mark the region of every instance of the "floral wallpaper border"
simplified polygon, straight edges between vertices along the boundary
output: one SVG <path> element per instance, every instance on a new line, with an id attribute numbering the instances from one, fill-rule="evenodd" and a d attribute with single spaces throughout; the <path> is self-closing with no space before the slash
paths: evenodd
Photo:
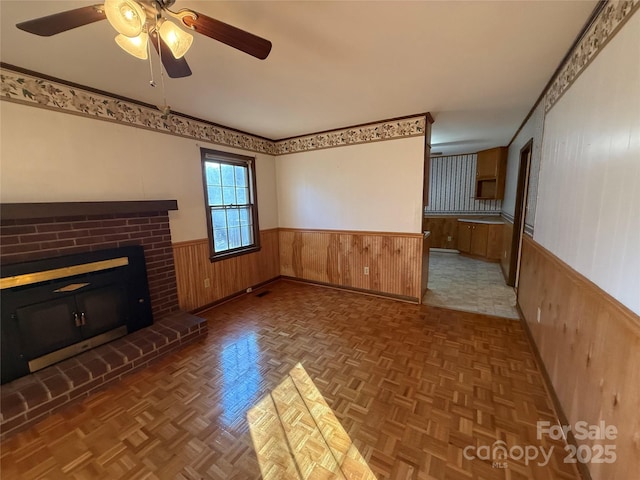
<path id="1" fill-rule="evenodd" d="M 173 114 L 164 119 L 159 110 L 81 89 L 1 68 L 0 75 L 1 99 L 93 118 L 154 130 L 160 132 L 242 149 L 259 153 L 274 154 L 275 146 L 272 141 L 256 137 Z"/>
<path id="2" fill-rule="evenodd" d="M 276 155 L 385 140 L 425 134 L 426 115 L 419 115 L 405 119 L 374 123 L 362 126 L 303 136 L 276 142 L 174 114 L 164 118 L 159 110 L 44 79 L 34 76 L 16 72 L 3 68 L 0 72 L 0 99 L 19 103 L 152 130 L 264 154 Z"/>
<path id="3" fill-rule="evenodd" d="M 426 115 L 370 124 L 362 126 L 335 130 L 328 132 L 297 137 L 290 139 L 276 142 L 276 155 L 281 155 L 335 147 L 355 144 L 359 144 L 406 137 L 421 136 L 425 135 Z"/>
<path id="4" fill-rule="evenodd" d="M 550 110 L 586 67 L 616 33 L 625 22 L 640 7 L 640 0 L 610 0 L 600 13 L 574 50 L 546 93 L 545 98 L 545 113 Z"/>

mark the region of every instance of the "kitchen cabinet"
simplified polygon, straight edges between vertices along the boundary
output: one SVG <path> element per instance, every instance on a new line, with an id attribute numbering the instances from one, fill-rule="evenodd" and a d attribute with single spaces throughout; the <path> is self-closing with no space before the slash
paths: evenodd
<path id="1" fill-rule="evenodd" d="M 465 253 L 470 253 L 471 249 L 471 239 L 472 229 L 471 231 L 472 224 L 465 222 L 458 222 L 458 251 Z"/>
<path id="2" fill-rule="evenodd" d="M 423 231 L 430 231 L 430 242 L 431 248 L 457 249 L 458 221 L 458 217 L 451 215 L 441 215 L 436 216 L 430 215 L 424 218 L 423 223 Z"/>
<path id="3" fill-rule="evenodd" d="M 502 199 L 504 196 L 508 151 L 508 147 L 497 147 L 490 149 L 481 151 L 477 153 L 476 171 L 476 188 L 475 197 L 478 199 Z"/>
<path id="4" fill-rule="evenodd" d="M 500 225 L 488 225 L 487 242 L 487 258 L 492 259 L 500 260 L 502 257 L 504 234 L 505 225 L 503 224 Z"/>
<path id="5" fill-rule="evenodd" d="M 471 243 L 470 254 L 478 256 L 486 257 L 487 251 L 487 241 L 488 225 L 484 224 L 473 224 L 471 230 Z"/>
<path id="6" fill-rule="evenodd" d="M 458 220 L 458 250 L 463 253 L 492 260 L 500 260 L 502 232 L 503 223 L 481 223 L 477 221 L 469 220 L 470 221 Z"/>

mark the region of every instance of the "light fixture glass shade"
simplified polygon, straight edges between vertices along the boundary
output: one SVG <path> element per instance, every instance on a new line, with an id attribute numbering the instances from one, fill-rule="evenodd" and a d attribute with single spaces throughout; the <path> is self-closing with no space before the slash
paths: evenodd
<path id="1" fill-rule="evenodd" d="M 164 21 L 158 30 L 161 37 L 167 45 L 176 59 L 183 57 L 189 49 L 193 41 L 193 36 L 181 29 L 170 21 Z"/>
<path id="2" fill-rule="evenodd" d="M 146 32 L 142 32 L 141 34 L 135 37 L 130 37 L 120 34 L 115 37 L 116 43 L 124 50 L 128 53 L 138 58 L 143 60 L 148 58 L 147 51 L 148 34 Z"/>
<path id="3" fill-rule="evenodd" d="M 128 37 L 137 37 L 142 31 L 146 22 L 146 14 L 143 7 L 134 0 L 105 0 L 104 5 L 105 14 L 110 24 L 121 34 Z"/>

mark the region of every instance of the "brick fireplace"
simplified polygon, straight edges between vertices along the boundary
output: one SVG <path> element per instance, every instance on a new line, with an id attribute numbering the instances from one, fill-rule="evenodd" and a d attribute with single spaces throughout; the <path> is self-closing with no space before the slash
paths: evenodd
<path id="1" fill-rule="evenodd" d="M 179 311 L 174 263 L 168 212 L 178 208 L 175 200 L 158 201 L 53 203 L 49 204 L 0 204 L 0 262 L 2 266 L 30 261 L 137 245 L 142 246 L 146 265 L 150 300 L 154 323 L 148 327 L 3 385 L 0 397 L 0 421 L 1 437 L 5 438 L 39 421 L 70 403 L 83 398 L 128 374 L 144 368 L 161 357 L 207 335 L 206 320 Z"/>
<path id="2" fill-rule="evenodd" d="M 0 213 L 0 261 L 2 265 L 65 255 L 133 245 L 142 245 L 144 249 L 153 316 L 159 318 L 179 309 L 168 211 L 177 209 L 177 201 L 93 202 L 38 204 L 3 204 Z"/>

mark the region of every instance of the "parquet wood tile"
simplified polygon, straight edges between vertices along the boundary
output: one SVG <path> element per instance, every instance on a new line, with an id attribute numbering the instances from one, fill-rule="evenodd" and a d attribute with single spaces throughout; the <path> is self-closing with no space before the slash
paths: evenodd
<path id="1" fill-rule="evenodd" d="M 297 364 L 276 388 L 249 410 L 247 416 L 256 452 L 264 480 L 296 479 L 318 479 L 375 480 L 375 477 L 337 418 L 301 364 Z"/>
<path id="2" fill-rule="evenodd" d="M 445 310 L 281 280 L 262 289 L 270 292 L 262 297 L 247 295 L 204 313 L 209 322 L 209 337 L 169 356 L 12 437 L 1 444 L 0 473 L 3 479 L 260 479 L 260 465 L 246 415 L 286 378 L 299 362 L 377 479 L 441 480 L 446 479 L 579 479 L 575 466 L 563 463 L 564 452 L 562 443 L 536 438 L 536 420 L 557 421 L 525 333 L 518 321 Z M 497 440 L 512 445 L 555 446 L 548 466 L 509 459 L 507 468 L 497 468 L 488 460 L 464 458 L 464 447 L 492 446 Z M 284 461 L 270 468 L 290 469 Z M 279 402 L 292 401 L 284 393 Z"/>

